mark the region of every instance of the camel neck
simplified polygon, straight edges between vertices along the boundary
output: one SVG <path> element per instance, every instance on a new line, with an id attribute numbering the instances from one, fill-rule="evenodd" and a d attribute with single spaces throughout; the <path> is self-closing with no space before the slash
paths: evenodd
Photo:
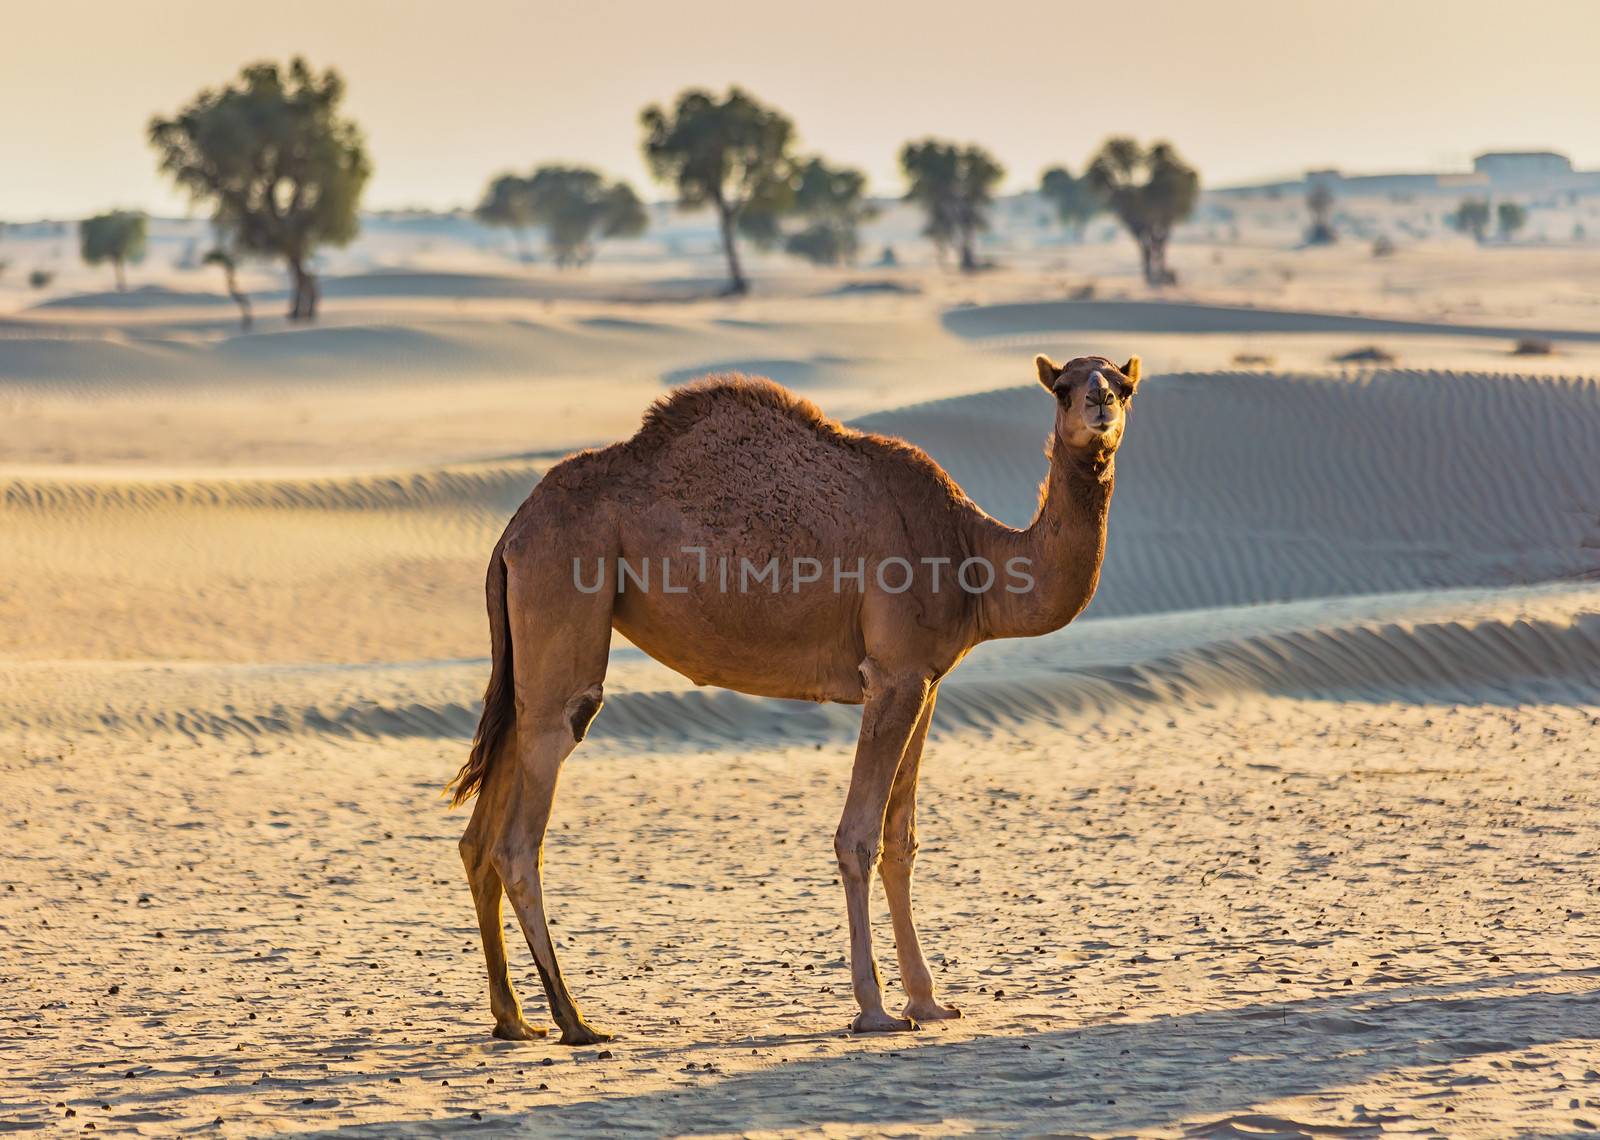
<path id="1" fill-rule="evenodd" d="M 1026 559 L 1026 573 L 1033 578 L 1032 588 L 1013 593 L 999 588 L 983 595 L 982 631 L 984 639 L 1037 636 L 1063 627 L 1084 610 L 1096 590 L 1104 554 L 1109 504 L 1114 484 L 1114 456 L 1085 456 L 1071 452 L 1053 436 L 1050 470 L 1042 489 L 1038 512 L 1029 527 L 1021 531 L 1005 528 L 992 533 L 990 558 L 1004 574 L 1008 559 Z"/>

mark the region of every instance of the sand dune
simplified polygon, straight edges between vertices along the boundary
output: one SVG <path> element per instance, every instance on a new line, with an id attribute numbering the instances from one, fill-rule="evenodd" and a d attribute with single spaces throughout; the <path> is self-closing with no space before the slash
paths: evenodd
<path id="1" fill-rule="evenodd" d="M 1600 550 L 1600 388 L 1596 381 L 1418 372 L 1380 372 L 1340 377 L 1234 373 L 1154 376 L 1144 387 L 1119 465 L 1111 538 L 1092 617 L 1336 595 L 1478 585 L 1513 585 L 1593 573 Z M 862 426 L 906 437 L 930 450 L 986 509 L 1016 526 L 1030 519 L 1045 466 L 1040 418 L 1049 408 L 1037 390 L 1024 387 L 905 409 L 863 419 Z"/>
<path id="2" fill-rule="evenodd" d="M 100 291 L 76 293 L 48 298 L 30 307 L 39 311 L 64 310 L 122 310 L 156 308 L 185 308 L 195 306 L 233 306 L 234 302 L 224 293 L 205 291 L 176 289 L 156 284 L 145 284 L 123 291 Z"/>
<path id="3" fill-rule="evenodd" d="M 531 360 L 544 375 L 575 364 L 594 371 L 627 359 L 627 336 L 612 328 L 602 336 L 567 323 L 423 321 L 409 324 L 330 323 L 316 329 L 273 329 L 243 334 L 233 330 L 213 339 L 165 338 L 159 325 L 140 326 L 138 338 L 64 335 L 9 336 L 0 359 L 0 381 L 66 387 L 77 381 L 121 388 L 131 384 L 214 385 L 223 380 L 296 382 L 311 379 L 381 379 L 386 382 L 467 375 L 528 375 Z"/>
<path id="4" fill-rule="evenodd" d="M 1341 333 L 1371 335 L 1412 335 L 1445 334 L 1458 337 L 1484 337 L 1506 340 L 1532 335 L 1560 341 L 1600 342 L 1600 330 L 1547 328 L 1396 319 L 1323 312 L 1162 301 L 1087 301 L 1020 302 L 955 308 L 943 315 L 944 326 L 957 335 L 969 338 L 1011 337 L 1063 331 L 1134 331 L 1195 334 L 1244 333 Z"/>
<path id="5" fill-rule="evenodd" d="M 1441 705 L 1543 703 L 1600 704 L 1600 588 L 1558 588 L 1403 595 L 1088 621 L 1044 639 L 983 647 L 942 685 L 935 739 L 998 732 L 1081 731 L 1111 716 L 1153 717 L 1277 697 Z M 314 666 L 34 661 L 0 666 L 0 684 L 11 697 L 0 714 L 0 731 L 51 733 L 73 738 L 216 740 L 304 735 L 349 738 L 419 737 L 465 742 L 475 729 L 486 659 Z M 614 651 L 605 710 L 592 729 L 594 739 L 668 754 L 741 745 L 846 744 L 854 737 L 858 716 L 849 708 L 767 700 L 694 685 L 625 645 Z"/>
<path id="6" fill-rule="evenodd" d="M 673 276 L 629 270 L 583 274 L 542 269 L 522 272 L 477 272 L 432 270 L 412 265 L 324 275 L 321 280 L 322 297 L 333 309 L 355 302 L 465 302 L 469 301 L 596 302 L 631 304 L 673 304 L 718 298 L 727 284 L 719 274 Z M 48 314 L 92 314 L 96 312 L 126 316 L 149 310 L 233 307 L 235 302 L 224 292 L 147 283 L 124 291 L 89 291 L 49 297 L 24 310 Z M 805 276 L 779 274 L 765 277 L 762 291 L 768 296 L 856 297 L 865 294 L 916 295 L 918 287 L 889 280 L 847 281 L 837 286 L 822 288 Z M 270 317 L 288 300 L 290 291 L 271 274 L 272 285 L 248 289 L 252 301 Z"/>
<path id="7" fill-rule="evenodd" d="M 815 296 L 839 283 L 795 278 L 766 300 L 659 303 L 693 278 L 515 278 L 445 271 L 361 274 L 330 283 L 323 326 L 237 335 L 221 306 L 175 292 L 60 304 L 0 323 L 0 780 L 12 805 L 1 895 L 0 1121 L 119 1134 L 325 1129 L 384 1136 L 468 1128 L 546 1134 L 1059 1133 L 1218 1136 L 1372 1135 L 1396 1127 L 1483 1138 L 1582 1130 L 1600 1121 L 1593 1067 L 1595 725 L 1600 723 L 1600 384 L 1591 378 L 1463 370 L 1514 328 L 1163 304 L 941 305 L 1039 294 L 1038 277 L 919 278 L 916 292 Z M 602 1052 L 489 1040 L 473 917 L 439 790 L 463 757 L 486 675 L 483 564 L 507 517 L 556 458 L 628 433 L 657 393 L 709 370 L 771 373 L 857 425 L 921 443 L 993 514 L 1016 525 L 1032 517 L 1052 408 L 1028 373 L 1035 352 L 1144 351 L 1147 373 L 1121 458 L 1101 590 L 1084 618 L 1049 638 L 981 646 L 942 684 L 921 802 L 920 916 L 939 984 L 969 1015 L 912 1038 L 861 1042 L 841 1033 L 850 1011 L 831 838 L 859 713 L 698 688 L 623 642 L 614 645 L 603 712 L 565 775 L 545 870 L 566 969 L 594 1019 L 624 1035 Z M 1309 367 L 1348 335 L 1396 337 L 1427 369 L 1335 372 Z M 1219 368 L 1243 345 L 1281 359 L 1258 372 Z M 533 1018 L 545 1016 L 525 953 L 513 970 Z M 1578 341 L 1550 370 L 1583 371 Z"/>
<path id="8" fill-rule="evenodd" d="M 179 312 L 128 325 L 0 323 L 0 465 L 368 466 L 467 460 L 532 451 L 567 450 L 624 436 L 636 426 L 642 409 L 671 384 L 709 371 L 789 360 L 802 362 L 794 379 L 843 416 L 903 404 L 909 391 L 926 398 L 993 387 L 1017 376 L 1017 365 L 974 351 L 952 362 L 949 342 L 909 314 L 817 312 L 773 322 L 731 315 L 720 303 L 661 321 L 648 306 L 583 307 L 558 313 L 499 307 L 443 315 L 436 308 L 408 319 L 365 311 L 331 314 L 319 329 L 291 330 L 269 324 L 248 335 L 223 322 L 207 326 Z"/>
<path id="9" fill-rule="evenodd" d="M 149 511 L 185 507 L 325 511 L 412 510 L 450 506 L 505 512 L 519 504 L 544 469 L 562 457 L 558 453 L 417 470 L 355 472 L 253 472 L 248 469 L 170 472 L 85 468 L 0 472 L 0 500 L 7 508 L 35 512 Z"/>
<path id="10" fill-rule="evenodd" d="M 1345 377 L 1232 373 L 1155 376 L 1146 385 L 1122 460 L 1109 549 L 1099 593 L 1085 620 L 1270 602 L 1449 588 L 1517 586 L 1591 576 L 1600 544 L 1600 386 L 1593 381 L 1419 372 L 1383 372 Z M 37 656 L 65 645 L 37 628 L 41 617 L 64 608 L 77 613 L 76 628 L 103 630 L 102 653 L 126 659 L 116 626 L 91 617 L 104 569 L 71 555 L 89 544 L 114 565 L 152 570 L 166 609 L 195 610 L 194 594 L 169 589 L 171 581 L 227 567 L 250 592 L 275 591 L 280 600 L 257 612 L 259 626 L 224 658 L 274 662 L 275 631 L 294 631 L 301 647 L 327 632 L 306 631 L 307 605 L 340 611 L 375 580 L 396 584 L 396 573 L 455 603 L 426 637 L 373 625 L 359 633 L 360 655 L 333 637 L 314 660 L 472 658 L 483 652 L 477 596 L 483 556 L 507 517 L 561 449 L 521 458 L 387 470 L 157 470 L 19 467 L 0 474 L 0 508 L 14 524 L 12 547 L 0 556 L 22 585 L 12 596 L 11 650 Z M 859 424 L 923 444 L 991 513 L 1018 526 L 1028 522 L 1042 475 L 1050 403 L 1032 386 L 923 403 L 864 417 Z M 301 599 L 295 587 L 312 573 L 325 583 L 317 600 Z"/>

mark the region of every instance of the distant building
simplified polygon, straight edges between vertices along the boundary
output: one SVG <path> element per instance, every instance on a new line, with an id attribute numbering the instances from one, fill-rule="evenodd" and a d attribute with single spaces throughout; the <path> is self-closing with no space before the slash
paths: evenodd
<path id="1" fill-rule="evenodd" d="M 1530 152 L 1489 152 L 1476 156 L 1473 163 L 1474 171 L 1496 182 L 1538 182 L 1565 178 L 1573 173 L 1572 161 L 1565 155 L 1548 151 Z"/>
<path id="2" fill-rule="evenodd" d="M 1600 171 L 1578 171 L 1567 156 L 1554 151 L 1495 151 L 1476 155 L 1471 172 L 1351 174 L 1336 168 L 1307 169 L 1300 179 L 1206 189 L 1207 194 L 1224 196 L 1299 195 L 1320 184 L 1345 197 L 1384 196 L 1399 198 L 1420 195 L 1499 195 L 1600 194 Z"/>

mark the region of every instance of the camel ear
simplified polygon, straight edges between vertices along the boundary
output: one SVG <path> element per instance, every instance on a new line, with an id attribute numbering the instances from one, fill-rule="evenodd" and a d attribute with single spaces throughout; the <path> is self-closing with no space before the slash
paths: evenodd
<path id="1" fill-rule="evenodd" d="M 1136 390 L 1139 382 L 1141 369 L 1141 358 L 1134 354 L 1120 369 L 1127 381 L 1130 393 Z"/>
<path id="2" fill-rule="evenodd" d="M 1041 354 L 1036 357 L 1035 363 L 1038 371 L 1039 381 L 1043 387 L 1053 392 L 1055 382 L 1062 372 L 1062 368 L 1045 355 Z"/>

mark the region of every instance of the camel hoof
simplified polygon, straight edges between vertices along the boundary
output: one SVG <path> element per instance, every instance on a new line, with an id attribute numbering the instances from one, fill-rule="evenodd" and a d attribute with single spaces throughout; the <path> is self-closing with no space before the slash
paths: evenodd
<path id="1" fill-rule="evenodd" d="M 548 1036 L 548 1030 L 544 1028 L 533 1027 L 524 1020 L 519 1018 L 516 1022 L 496 1025 L 493 1031 L 493 1036 L 498 1039 L 512 1041 L 524 1041 L 540 1039 Z"/>
<path id="2" fill-rule="evenodd" d="M 564 1029 L 559 1041 L 562 1046 L 577 1047 L 599 1044 L 613 1040 L 612 1034 L 595 1030 L 586 1024 L 581 1023 L 574 1029 Z"/>
<path id="3" fill-rule="evenodd" d="M 920 1028 L 915 1020 L 908 1018 L 895 1018 L 880 1010 L 872 1012 L 862 1011 L 851 1023 L 851 1031 L 858 1034 L 903 1032 L 914 1031 Z"/>
<path id="4" fill-rule="evenodd" d="M 904 1016 L 919 1022 L 936 1020 L 959 1019 L 964 1015 L 958 1007 L 941 1005 L 930 999 L 922 1002 L 908 1002 L 903 1011 Z"/>

